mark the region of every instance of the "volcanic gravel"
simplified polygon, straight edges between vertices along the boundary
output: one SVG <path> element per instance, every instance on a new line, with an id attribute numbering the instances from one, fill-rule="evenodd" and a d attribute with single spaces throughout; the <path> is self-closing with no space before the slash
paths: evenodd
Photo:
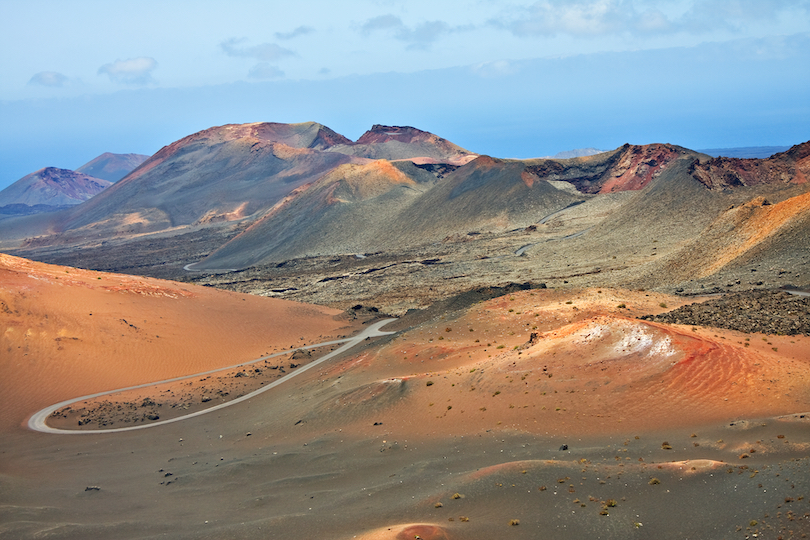
<path id="1" fill-rule="evenodd" d="M 645 315 L 640 319 L 673 324 L 687 324 L 729 329 L 749 333 L 758 333 L 784 335 L 794 335 L 799 334 L 810 335 L 810 297 L 794 295 L 780 290 L 755 290 L 746 292 L 732 293 L 719 298 L 684 306 L 669 312 L 656 315 Z"/>

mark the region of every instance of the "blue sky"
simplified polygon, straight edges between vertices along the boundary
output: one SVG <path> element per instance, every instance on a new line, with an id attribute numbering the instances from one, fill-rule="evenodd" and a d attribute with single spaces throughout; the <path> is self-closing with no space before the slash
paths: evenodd
<path id="1" fill-rule="evenodd" d="M 475 1 L 369 0 L 349 2 L 306 0 L 295 2 L 251 1 L 139 2 L 0 0 L 0 188 L 43 166 L 76 168 L 104 151 L 151 153 L 181 137 L 216 124 L 256 121 L 319 121 L 354 140 L 374 123 L 411 125 L 437 133 L 471 150 L 503 157 L 538 157 L 577 147 L 613 148 L 625 143 L 670 142 L 693 148 L 796 144 L 810 138 L 810 0 L 687 0 Z"/>

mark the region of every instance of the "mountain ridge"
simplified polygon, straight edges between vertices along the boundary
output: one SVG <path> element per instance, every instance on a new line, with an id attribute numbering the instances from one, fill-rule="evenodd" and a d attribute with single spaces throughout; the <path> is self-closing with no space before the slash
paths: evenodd
<path id="1" fill-rule="evenodd" d="M 505 263 L 507 268 L 524 268 L 525 275 L 580 279 L 609 271 L 617 283 L 641 287 L 667 282 L 664 275 L 657 277 L 652 269 L 695 238 L 727 208 L 762 195 L 775 203 L 806 192 L 810 141 L 764 160 L 716 158 L 673 144 L 624 145 L 608 152 L 566 159 L 507 159 L 475 154 L 431 133 L 406 126 L 374 125 L 354 142 L 317 122 L 290 124 L 259 122 L 216 126 L 190 135 L 163 147 L 128 176 L 84 204 L 51 214 L 5 220 L 0 235 L 3 249 L 47 261 L 110 270 L 121 269 L 183 279 L 183 268 L 207 272 L 279 265 L 311 259 L 317 265 L 357 254 L 381 253 L 388 261 L 429 260 L 467 255 L 449 278 L 478 285 L 475 275 Z M 802 221 L 790 221 L 786 229 L 801 234 Z M 750 249 L 784 248 L 769 240 Z M 532 268 L 530 261 L 550 260 Z"/>

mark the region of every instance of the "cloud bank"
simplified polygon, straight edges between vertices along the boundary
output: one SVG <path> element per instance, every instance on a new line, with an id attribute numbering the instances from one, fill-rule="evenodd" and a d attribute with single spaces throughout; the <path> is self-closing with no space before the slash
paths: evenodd
<path id="1" fill-rule="evenodd" d="M 289 40 L 300 36 L 310 34 L 314 32 L 314 28 L 307 26 L 300 26 L 289 32 L 275 32 L 274 35 L 277 39 L 285 40 Z"/>
<path id="2" fill-rule="evenodd" d="M 245 39 L 232 38 L 221 43 L 220 47 L 226 55 L 233 57 L 249 58 L 264 62 L 268 62 L 277 61 L 283 58 L 291 56 L 296 56 L 294 52 L 279 45 L 272 43 L 264 43 L 249 47 L 239 45 L 245 41 Z"/>
<path id="3" fill-rule="evenodd" d="M 463 29 L 459 27 L 455 28 L 443 21 L 427 21 L 411 27 L 407 26 L 399 17 L 391 14 L 386 14 L 369 19 L 360 26 L 361 33 L 367 36 L 375 32 L 388 32 L 396 39 L 407 43 L 409 49 L 426 49 L 445 35 Z"/>
<path id="4" fill-rule="evenodd" d="M 155 82 L 152 77 L 152 73 L 158 65 L 155 59 L 150 57 L 139 57 L 123 60 L 117 60 L 111 63 L 105 64 L 99 68 L 98 73 L 100 75 L 106 74 L 111 81 L 129 85 L 145 85 Z"/>
<path id="5" fill-rule="evenodd" d="M 534 36 L 551 37 L 559 35 L 567 35 L 577 37 L 594 37 L 620 34 L 639 35 L 680 33 L 697 34 L 708 33 L 721 28 L 735 32 L 765 22 L 774 22 L 783 17 L 810 17 L 810 3 L 806 0 L 774 0 L 766 2 L 759 0 L 696 0 L 668 3 L 654 0 L 541 0 L 524 7 L 511 9 L 490 21 L 492 25 L 505 29 L 517 36 Z"/>
<path id="6" fill-rule="evenodd" d="M 28 83 L 30 85 L 38 85 L 55 88 L 64 87 L 68 81 L 68 77 L 60 73 L 51 71 L 43 71 L 32 76 Z"/>

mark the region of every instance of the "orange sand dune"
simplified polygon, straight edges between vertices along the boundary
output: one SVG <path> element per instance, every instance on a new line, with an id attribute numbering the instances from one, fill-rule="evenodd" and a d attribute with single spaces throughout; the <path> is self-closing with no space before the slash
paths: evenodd
<path id="1" fill-rule="evenodd" d="M 5 430 L 21 425 L 28 415 L 43 407 L 71 397 L 214 369 L 250 360 L 274 351 L 324 341 L 334 336 L 355 333 L 355 327 L 334 318 L 339 311 L 285 301 L 226 292 L 160 280 L 95 272 L 43 264 L 0 254 L 0 370 L 4 376 L 0 389 L 0 429 Z"/>

